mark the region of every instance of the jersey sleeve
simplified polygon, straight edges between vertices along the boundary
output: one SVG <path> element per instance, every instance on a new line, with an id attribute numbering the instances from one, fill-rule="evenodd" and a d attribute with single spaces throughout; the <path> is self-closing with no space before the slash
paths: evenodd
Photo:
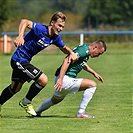
<path id="1" fill-rule="evenodd" d="M 36 35 L 39 35 L 40 33 L 45 31 L 45 27 L 41 24 L 34 22 L 32 24 L 32 29 Z"/>

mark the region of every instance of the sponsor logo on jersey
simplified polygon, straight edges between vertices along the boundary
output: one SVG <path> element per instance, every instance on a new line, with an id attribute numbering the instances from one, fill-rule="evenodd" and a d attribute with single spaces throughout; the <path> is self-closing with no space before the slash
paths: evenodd
<path id="1" fill-rule="evenodd" d="M 49 44 L 46 43 L 40 39 L 39 39 L 37 43 L 37 44 L 42 46 L 43 47 L 47 47 Z"/>

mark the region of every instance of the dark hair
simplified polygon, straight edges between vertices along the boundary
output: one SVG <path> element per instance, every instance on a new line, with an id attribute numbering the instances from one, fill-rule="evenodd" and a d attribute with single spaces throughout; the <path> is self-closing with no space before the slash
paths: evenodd
<path id="1" fill-rule="evenodd" d="M 99 40 L 95 42 L 98 44 L 99 48 L 103 48 L 104 46 L 104 50 L 105 52 L 107 48 L 105 42 L 103 40 Z"/>
<path id="2" fill-rule="evenodd" d="M 51 21 L 56 21 L 60 18 L 65 22 L 66 21 L 66 17 L 65 14 L 64 14 L 61 12 L 56 12 L 56 14 L 55 12 L 51 18 L 50 22 L 51 24 Z"/>

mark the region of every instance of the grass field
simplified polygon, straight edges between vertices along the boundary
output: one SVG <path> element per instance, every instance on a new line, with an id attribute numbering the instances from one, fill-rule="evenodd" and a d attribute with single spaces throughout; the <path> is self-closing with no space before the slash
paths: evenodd
<path id="1" fill-rule="evenodd" d="M 2 110 L 2 118 L 0 118 L 0 133 L 55 133 L 74 133 L 72 132 L 81 133 L 133 133 L 132 110 L 132 105 L 133 73 L 133 50 L 132 45 L 119 45 L 115 46 L 110 44 L 106 53 L 100 57 L 95 59 L 91 59 L 87 62 L 93 69 L 103 76 L 105 83 L 103 84 L 99 82 L 92 76 L 83 71 L 77 77 L 81 77 L 93 79 L 98 83 L 98 87 L 91 102 L 87 108 L 88 113 L 95 116 L 95 119 L 81 119 L 75 118 L 75 114 L 77 110 L 82 96 L 82 92 L 79 92 L 75 95 L 70 95 L 61 103 L 57 105 L 52 107 L 48 110 L 44 112 L 41 118 L 33 118 L 29 117 L 23 109 L 18 106 L 19 100 L 23 98 L 28 90 L 30 84 L 26 83 L 21 91 L 17 94 L 11 99 L 3 105 Z M 44 89 L 34 98 L 33 103 L 36 110 L 42 102 L 44 100 L 52 96 L 54 79 L 54 73 L 57 67 L 61 63 L 64 56 L 63 54 L 40 54 L 33 58 L 32 63 L 39 67 L 49 78 L 49 82 L 45 89 Z M 10 82 L 11 69 L 9 65 L 9 61 L 12 55 L 6 55 L 0 54 L 0 93 Z"/>

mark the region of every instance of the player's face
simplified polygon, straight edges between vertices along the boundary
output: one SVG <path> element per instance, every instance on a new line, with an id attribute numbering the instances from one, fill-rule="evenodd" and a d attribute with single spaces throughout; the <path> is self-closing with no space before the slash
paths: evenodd
<path id="1" fill-rule="evenodd" d="M 55 35 L 56 33 L 57 35 L 64 29 L 65 25 L 65 21 L 64 21 L 60 18 L 58 19 L 57 19 L 56 23 L 54 20 L 52 23 L 52 29 Z"/>
<path id="2" fill-rule="evenodd" d="M 104 53 L 104 48 L 99 49 L 98 47 L 94 47 L 91 52 L 90 55 L 92 58 L 98 57 Z"/>

